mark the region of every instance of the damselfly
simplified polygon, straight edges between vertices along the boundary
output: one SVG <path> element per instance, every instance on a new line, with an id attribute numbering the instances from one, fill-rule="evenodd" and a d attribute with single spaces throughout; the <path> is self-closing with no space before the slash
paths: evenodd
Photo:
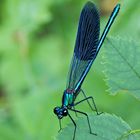
<path id="1" fill-rule="evenodd" d="M 70 68 L 67 86 L 66 89 L 63 94 L 62 101 L 62 106 L 60 107 L 56 107 L 54 108 L 54 112 L 57 116 L 59 120 L 60 126 L 60 131 L 61 129 L 61 119 L 64 117 L 69 116 L 69 117 L 74 125 L 74 129 L 73 140 L 75 139 L 76 128 L 76 124 L 74 120 L 70 114 L 69 111 L 74 111 L 75 113 L 79 113 L 85 115 L 87 118 L 87 120 L 89 128 L 91 134 L 96 135 L 96 133 L 92 133 L 90 122 L 87 113 L 74 109 L 76 108 L 74 107 L 85 101 L 87 101 L 87 102 L 93 111 L 96 111 L 97 115 L 101 114 L 98 111 L 93 98 L 92 96 L 88 97 L 86 95 L 82 89 L 81 88 L 83 82 L 85 78 L 91 67 L 91 66 L 95 59 L 102 45 L 111 26 L 118 13 L 120 8 L 120 4 L 117 4 L 114 9 L 101 36 L 99 40 L 100 26 L 100 22 L 99 13 L 95 5 L 91 2 L 87 2 L 82 10 L 79 21 L 78 31 L 75 45 L 74 52 Z M 75 100 L 77 96 L 80 92 L 84 95 L 84 99 L 78 102 L 75 101 Z M 92 108 L 92 106 L 89 101 L 90 100 L 92 101 L 94 106 Z"/>

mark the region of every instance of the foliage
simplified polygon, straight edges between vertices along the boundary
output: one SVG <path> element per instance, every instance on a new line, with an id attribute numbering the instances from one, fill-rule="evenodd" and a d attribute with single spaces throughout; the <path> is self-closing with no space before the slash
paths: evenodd
<path id="1" fill-rule="evenodd" d="M 49 0 L 11 0 L 1 0 L 0 9 L 0 139 L 5 140 L 22 140 L 26 139 L 33 140 L 53 140 L 57 134 L 58 127 L 58 121 L 52 111 L 55 106 L 61 103 L 61 98 L 66 82 L 66 77 L 73 49 L 77 28 L 78 20 L 81 8 L 86 1 L 84 0 L 59 0 L 55 1 Z M 84 83 L 83 88 L 86 91 L 87 95 L 92 95 L 94 97 L 99 109 L 103 111 L 115 114 L 122 117 L 125 121 L 129 123 L 132 129 L 124 122 L 115 116 L 107 114 L 98 117 L 90 115 L 90 119 L 94 121 L 98 124 L 100 119 L 104 122 L 105 120 L 110 118 L 112 121 L 121 122 L 119 125 L 132 130 L 122 134 L 121 127 L 119 131 L 122 135 L 121 139 L 125 139 L 128 136 L 137 132 L 139 134 L 139 127 L 139 101 L 128 94 L 123 94 L 125 91 L 121 91 L 114 97 L 110 96 L 106 91 L 108 88 L 104 80 L 104 75 L 101 73 L 105 66 L 107 70 L 112 70 L 112 67 L 100 65 L 101 60 L 103 61 L 109 62 L 109 54 L 101 52 L 103 51 L 111 50 L 113 46 L 118 47 L 121 42 L 126 44 L 131 49 L 132 45 L 138 49 L 136 53 L 140 52 L 138 46 L 133 39 L 132 43 L 125 35 L 132 33 L 134 38 L 138 40 L 140 31 L 139 16 L 139 0 L 128 0 L 122 3 L 122 10 L 116 21 L 112 27 L 110 34 L 114 35 L 119 34 L 122 38 L 126 38 L 119 41 L 114 38 L 109 39 L 113 44 L 112 46 L 108 41 L 106 44 L 101 50 L 93 66 Z M 87 123 L 85 119 L 81 118 L 77 120 L 80 131 L 81 126 Z M 102 21 L 100 26 L 102 31 L 105 25 L 106 17 L 101 17 Z M 88 106 L 83 104 L 80 109 L 90 112 Z M 72 124 L 63 131 L 65 133 L 67 129 L 72 132 Z M 114 76 L 107 75 L 109 80 L 115 78 Z M 64 126 L 70 121 L 67 119 L 63 123 Z M 101 59 L 101 55 L 105 55 L 107 59 Z M 137 95 L 133 92 L 129 91 L 133 95 Z M 97 130 L 101 130 L 99 126 L 97 126 Z M 114 90 L 114 86 L 109 86 Z M 127 46 L 123 46 L 121 49 L 125 48 Z M 120 79 L 124 78 L 124 74 Z M 84 134 L 88 134 L 86 130 Z M 97 4 L 99 1 L 95 0 Z M 95 128 L 93 124 L 93 131 Z"/>
<path id="2" fill-rule="evenodd" d="M 135 96 L 136 98 L 140 99 L 140 91 L 139 87 L 140 83 L 140 64 L 139 60 L 140 58 L 140 48 L 139 44 L 129 39 L 129 40 L 118 38 L 108 38 L 105 45 L 106 46 L 105 53 L 105 73 L 107 78 L 107 82 L 110 88 L 109 90 L 114 93 L 116 93 L 120 90 L 123 90 L 128 92 Z"/>
<path id="3" fill-rule="evenodd" d="M 117 117 L 117 116 L 105 113 L 98 116 L 96 116 L 90 115 L 90 120 L 92 128 L 92 130 L 96 132 L 98 136 L 92 135 L 86 130 L 89 130 L 87 123 L 87 120 L 82 118 L 78 119 L 78 121 L 76 121 L 77 127 L 76 140 L 86 140 L 84 139 L 93 140 L 93 139 L 100 140 L 115 140 L 120 139 L 120 137 L 124 135 L 125 132 L 131 131 L 131 129 L 129 125 L 125 123 L 122 119 Z M 58 135 L 58 140 L 62 140 L 64 139 L 71 140 L 73 135 L 74 126 L 71 124 L 63 130 L 61 131 L 63 132 L 59 134 L 61 135 Z M 130 140 L 137 140 L 137 139 L 135 135 L 129 135 L 127 138 Z"/>

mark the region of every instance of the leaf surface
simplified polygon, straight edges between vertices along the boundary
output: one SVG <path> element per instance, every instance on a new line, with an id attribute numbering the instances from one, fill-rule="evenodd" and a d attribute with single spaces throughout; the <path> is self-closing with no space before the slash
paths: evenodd
<path id="1" fill-rule="evenodd" d="M 114 38 L 110 37 L 112 38 L 107 39 L 105 43 L 105 47 L 106 47 L 104 55 L 104 59 L 105 63 L 104 63 L 106 78 L 107 76 L 107 83 L 109 86 L 109 91 L 113 94 L 121 90 L 126 91 L 130 93 L 137 98 L 140 99 L 140 57 L 140 45 L 132 40 L 119 38 Z"/>
<path id="2" fill-rule="evenodd" d="M 93 135 L 89 133 L 89 130 L 86 118 L 81 118 L 76 121 L 77 127 L 76 138 L 74 139 L 79 140 L 94 140 L 92 139 L 101 140 L 116 140 L 122 136 L 126 132 L 131 130 L 130 126 L 120 118 L 114 115 L 108 114 L 109 113 L 104 113 L 98 116 L 89 115 L 90 117 L 90 121 L 93 133 L 97 133 L 97 136 Z M 74 127 L 72 123 L 67 126 L 67 127 L 63 129 L 61 133 L 58 134 L 57 140 L 72 140 L 73 136 Z M 134 135 L 131 135 L 129 138 L 129 140 L 136 140 Z"/>

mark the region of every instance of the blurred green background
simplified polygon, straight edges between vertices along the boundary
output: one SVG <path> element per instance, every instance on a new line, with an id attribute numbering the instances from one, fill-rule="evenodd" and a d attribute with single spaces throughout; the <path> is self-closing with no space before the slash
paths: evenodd
<path id="1" fill-rule="evenodd" d="M 53 140 L 57 134 L 59 127 L 57 118 L 53 113 L 53 108 L 58 105 L 61 105 L 61 98 L 66 85 L 67 77 L 69 66 L 73 52 L 80 12 L 86 0 L 17 0 L 1 0 L 0 5 L 0 140 Z M 103 46 L 98 56 L 83 85 L 83 88 L 87 95 L 92 95 L 96 102 L 97 106 L 100 111 L 112 113 L 121 117 L 134 129 L 140 128 L 140 123 L 139 119 L 140 113 L 140 102 L 132 96 L 124 91 L 120 91 L 120 93 L 114 96 L 109 95 L 105 81 L 105 77 L 103 73 L 104 68 L 102 62 L 104 62 L 103 57 L 104 46 Z M 134 40 L 138 41 L 140 37 L 140 20 L 139 16 L 140 10 L 140 4 L 139 0 L 121 0 L 121 10 L 109 33 L 110 36 L 120 36 L 123 38 L 131 38 Z M 101 32 L 102 32 L 110 14 L 113 8 L 118 1 L 116 0 L 94 0 L 101 13 Z M 82 103 L 79 108 L 87 112 L 91 112 L 91 111 L 87 104 Z M 63 127 L 70 122 L 67 118 L 63 120 Z M 83 97 L 79 95 L 78 100 Z"/>

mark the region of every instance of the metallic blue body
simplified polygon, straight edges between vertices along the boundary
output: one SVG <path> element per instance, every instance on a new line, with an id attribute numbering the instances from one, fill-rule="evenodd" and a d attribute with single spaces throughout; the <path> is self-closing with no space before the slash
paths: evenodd
<path id="1" fill-rule="evenodd" d="M 65 90 L 63 95 L 62 102 L 62 106 L 69 107 L 69 108 L 72 107 L 75 99 L 76 98 L 74 93 L 70 93 L 66 91 L 68 90 Z"/>
<path id="2" fill-rule="evenodd" d="M 66 85 L 66 89 L 63 94 L 62 101 L 62 106 L 54 108 L 54 112 L 57 116 L 59 120 L 60 126 L 60 131 L 61 129 L 61 124 L 60 120 L 64 117 L 69 116 L 75 127 L 74 131 L 73 140 L 75 140 L 76 124 L 75 122 L 69 113 L 69 110 L 85 115 L 87 117 L 90 133 L 96 135 L 95 133 L 92 133 L 91 128 L 89 121 L 88 115 L 85 113 L 81 111 L 74 109 L 74 105 L 75 106 L 82 102 L 87 100 L 89 106 L 93 109 L 91 110 L 96 111 L 97 115 L 99 115 L 97 108 L 93 99 L 93 97 L 86 97 L 85 93 L 81 89 L 82 84 L 94 61 L 100 49 L 113 22 L 118 13 L 120 8 L 120 4 L 117 4 L 112 13 L 104 30 L 99 40 L 100 30 L 100 20 L 98 11 L 95 5 L 91 2 L 87 2 L 82 11 L 80 16 L 78 30 L 74 52 L 70 68 L 67 86 Z M 75 103 L 75 100 L 80 91 L 82 91 L 85 97 L 85 99 Z M 88 99 L 92 99 L 92 100 L 95 110 L 92 108 L 88 100 Z"/>

